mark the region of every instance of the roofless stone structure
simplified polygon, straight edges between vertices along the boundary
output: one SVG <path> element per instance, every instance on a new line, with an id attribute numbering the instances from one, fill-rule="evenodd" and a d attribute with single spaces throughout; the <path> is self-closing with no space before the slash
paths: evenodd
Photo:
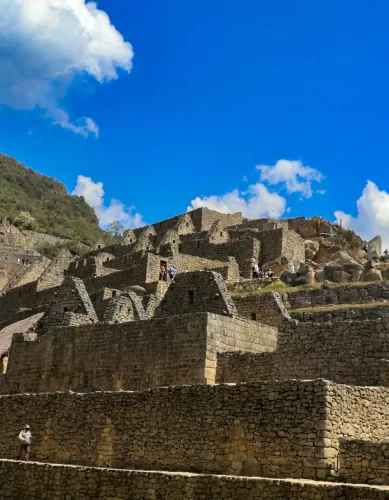
<path id="1" fill-rule="evenodd" d="M 20 286 L 7 286 L 0 298 L 0 450 L 0 498 L 166 499 L 171 500 L 194 499 L 381 499 L 389 497 L 388 449 L 389 423 L 389 284 L 385 283 L 386 261 L 378 260 L 380 249 L 366 249 L 358 262 L 328 244 L 326 235 L 337 230 L 325 221 L 244 219 L 241 214 L 221 214 L 204 208 L 148 226 L 128 231 L 120 244 L 94 250 L 81 258 L 73 258 L 65 252 Z M 261 287 L 277 281 L 281 274 L 287 280 L 320 282 L 320 276 L 344 277 L 347 273 L 349 284 L 331 284 L 259 293 Z M 30 463 L 13 461 L 17 453 L 16 435 L 29 422 L 34 438 Z M 252 268 L 256 264 L 275 273 L 272 278 L 252 279 Z M 382 275 L 378 282 L 361 281 L 371 270 Z M 174 279 L 165 271 L 174 266 Z"/>

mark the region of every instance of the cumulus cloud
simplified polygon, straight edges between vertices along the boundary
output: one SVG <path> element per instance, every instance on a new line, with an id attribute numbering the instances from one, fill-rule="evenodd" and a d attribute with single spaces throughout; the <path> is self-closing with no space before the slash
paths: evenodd
<path id="1" fill-rule="evenodd" d="M 293 161 L 280 159 L 274 166 L 259 165 L 255 168 L 260 172 L 260 182 L 249 186 L 247 191 L 240 192 L 236 189 L 228 193 L 220 195 L 213 195 L 202 198 L 198 197 L 191 201 L 191 205 L 186 209 L 189 211 L 197 208 L 204 207 L 224 213 L 242 212 L 244 216 L 251 219 L 265 217 L 278 218 L 290 210 L 287 206 L 287 200 L 276 192 L 271 192 L 268 186 L 277 186 L 281 189 L 285 187 L 287 194 L 300 193 L 301 197 L 306 198 L 311 197 L 313 193 L 312 182 L 322 182 L 324 176 L 317 170 L 308 166 L 304 166 L 300 161 Z M 325 194 L 325 190 L 319 190 L 318 193 Z"/>
<path id="2" fill-rule="evenodd" d="M 336 222 L 339 223 L 342 221 L 342 226 L 351 229 L 368 241 L 378 234 L 382 237 L 384 247 L 389 249 L 389 193 L 383 190 L 380 190 L 374 182 L 368 180 L 360 198 L 357 200 L 357 208 L 358 216 L 356 217 L 339 210 L 335 212 Z"/>
<path id="3" fill-rule="evenodd" d="M 286 210 L 286 199 L 275 193 L 271 193 L 264 184 L 258 183 L 250 186 L 246 192 L 241 192 L 237 190 L 221 195 L 214 195 L 202 198 L 198 197 L 191 201 L 191 205 L 187 207 L 187 212 L 199 208 L 204 207 L 224 213 L 242 212 L 243 216 L 250 218 L 259 218 L 263 217 L 276 218 L 280 217 Z"/>
<path id="4" fill-rule="evenodd" d="M 68 113 L 60 104 L 65 98 L 71 86 L 85 84 L 93 80 L 99 83 L 107 82 L 118 78 L 118 70 L 130 71 L 132 66 L 133 51 L 131 46 L 111 23 L 109 16 L 103 11 L 98 9 L 96 3 L 82 0 L 0 0 L 0 63 L 1 67 L 0 80 L 0 104 L 19 110 L 32 110 L 38 107 L 56 124 L 84 136 L 91 134 L 98 136 L 98 127 L 90 117 L 82 117 L 72 121 Z"/>
<path id="5" fill-rule="evenodd" d="M 104 202 L 104 196 L 105 194 L 102 182 L 95 182 L 89 177 L 79 175 L 77 178 L 77 183 L 75 188 L 72 193 L 74 195 L 83 196 L 86 202 L 94 209 L 102 227 L 105 227 L 114 221 L 120 221 L 126 229 L 138 227 L 145 225 L 145 223 L 141 214 L 134 212 L 134 207 L 126 207 L 123 203 L 113 198 L 107 206 Z"/>
<path id="6" fill-rule="evenodd" d="M 313 195 L 312 182 L 320 182 L 323 180 L 323 176 L 321 172 L 309 166 L 304 166 L 301 161 L 293 161 L 282 159 L 272 166 L 264 165 L 259 165 L 256 167 L 260 172 L 262 182 L 266 182 L 270 185 L 277 185 L 284 184 L 288 194 L 300 193 L 301 197 L 309 198 Z"/>

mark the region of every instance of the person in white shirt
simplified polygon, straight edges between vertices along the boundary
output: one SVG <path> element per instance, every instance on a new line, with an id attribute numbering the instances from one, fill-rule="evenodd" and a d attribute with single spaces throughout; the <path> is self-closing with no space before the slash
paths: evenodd
<path id="1" fill-rule="evenodd" d="M 293 263 L 290 263 L 289 265 L 289 269 L 290 273 L 294 274 L 295 272 L 295 268 Z"/>
<path id="2" fill-rule="evenodd" d="M 19 433 L 18 440 L 19 438 L 20 444 L 19 453 L 17 457 L 17 460 L 23 460 L 27 461 L 29 460 L 30 448 L 32 437 L 32 436 L 29 425 L 26 425 L 23 430 Z"/>

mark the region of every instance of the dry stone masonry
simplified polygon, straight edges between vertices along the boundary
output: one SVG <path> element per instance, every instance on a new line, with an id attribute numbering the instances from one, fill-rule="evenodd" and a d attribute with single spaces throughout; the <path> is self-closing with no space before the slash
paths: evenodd
<path id="1" fill-rule="evenodd" d="M 223 214 L 203 208 L 144 227 L 126 231 L 121 242 L 108 246 L 100 243 L 80 259 L 63 250 L 52 262 L 23 245 L 26 237 L 5 224 L 0 256 L 0 498 L 139 499 L 146 500 L 220 499 L 378 499 L 389 498 L 389 284 L 389 261 L 380 255 L 382 249 L 379 236 L 367 244 L 355 237 L 364 248 L 347 253 L 339 244 L 344 236 L 342 229 L 321 219 L 247 220 L 240 214 Z M 17 434 L 26 422 L 31 425 L 34 438 L 31 453 L 32 464 L 14 460 L 18 449 Z M 253 277 L 255 264 L 274 275 L 264 278 Z M 297 290 L 282 284 L 301 285 Z"/>

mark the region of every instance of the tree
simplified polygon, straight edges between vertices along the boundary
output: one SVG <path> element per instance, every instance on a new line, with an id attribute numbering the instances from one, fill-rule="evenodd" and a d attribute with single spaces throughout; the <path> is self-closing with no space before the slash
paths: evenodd
<path id="1" fill-rule="evenodd" d="M 122 236 L 123 233 L 125 228 L 124 227 L 119 220 L 115 221 L 114 221 L 108 225 L 108 232 L 111 233 L 114 237 L 118 237 Z"/>
<path id="2" fill-rule="evenodd" d="M 14 220 L 14 224 L 25 229 L 33 229 L 36 227 L 36 223 L 35 219 L 31 216 L 30 212 L 26 211 L 20 211 L 19 213 Z"/>

